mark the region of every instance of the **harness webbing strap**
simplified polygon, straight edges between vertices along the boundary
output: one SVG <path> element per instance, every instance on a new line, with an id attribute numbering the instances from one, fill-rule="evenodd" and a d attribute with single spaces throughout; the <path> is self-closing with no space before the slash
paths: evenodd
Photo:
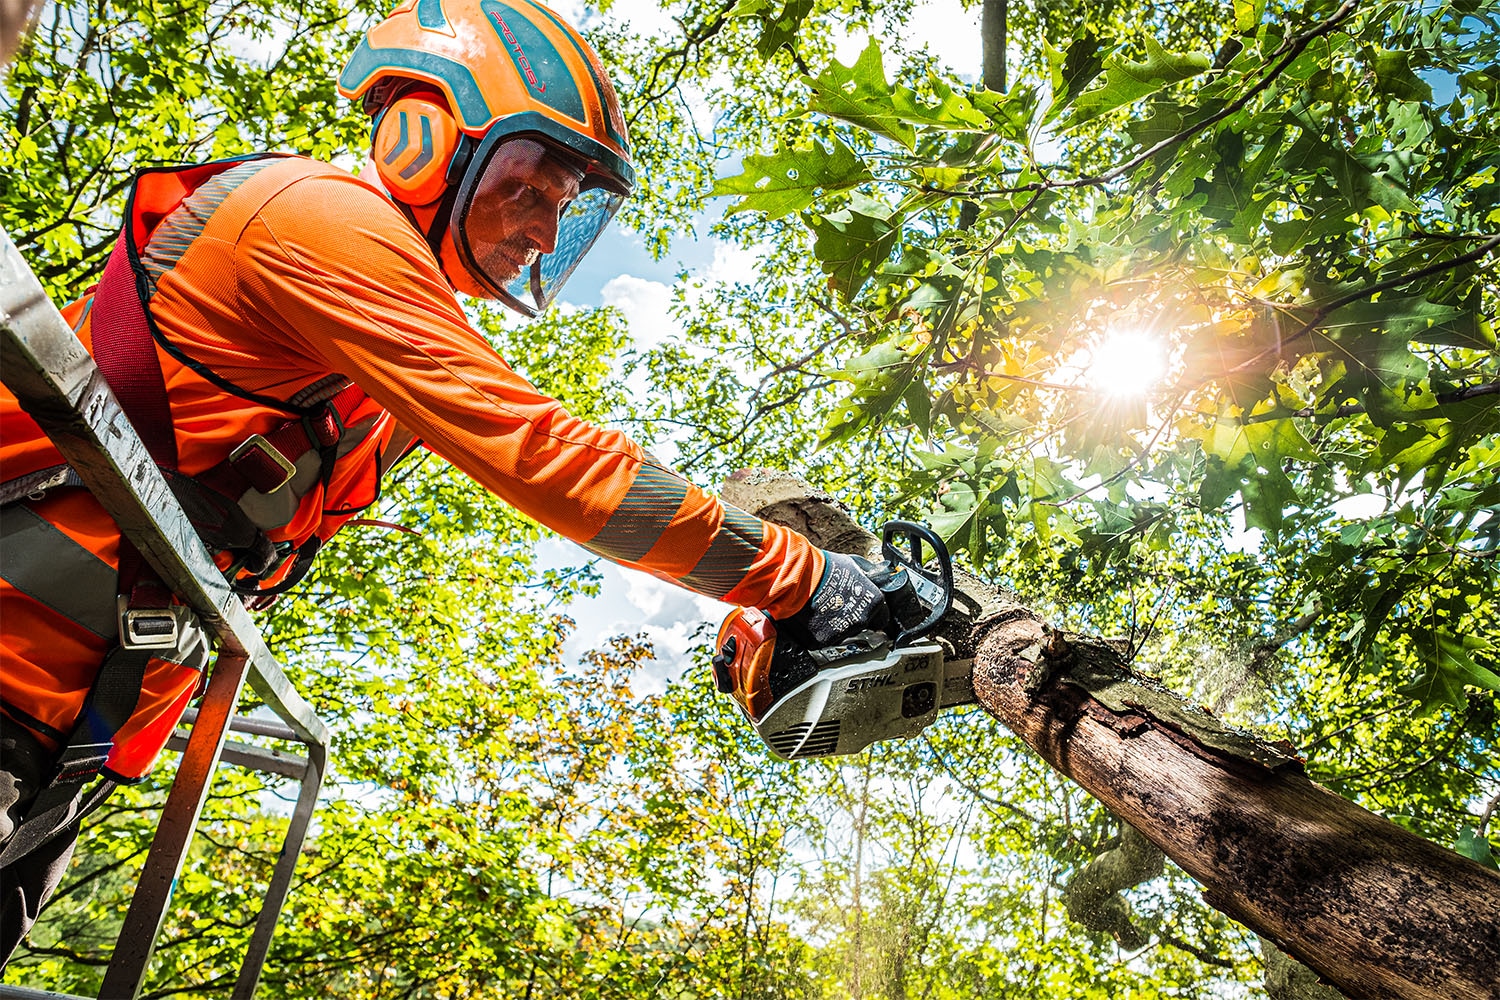
<path id="1" fill-rule="evenodd" d="M 79 796 L 85 785 L 101 775 L 113 748 L 113 740 L 134 713 L 140 698 L 147 667 L 160 649 L 127 647 L 117 644 L 107 654 L 84 701 L 78 719 L 56 759 L 54 774 L 49 784 L 40 790 L 0 853 L 0 868 L 8 865 L 81 820 L 86 813 L 96 807 L 117 783 L 107 776 L 79 807 Z M 119 574 L 111 572 L 111 590 L 130 594 L 142 586 L 159 591 L 159 601 L 170 602 L 170 594 L 161 587 L 134 547 L 122 537 Z M 6 515 L 26 507 L 7 508 Z"/>
<path id="2" fill-rule="evenodd" d="M 175 436 L 162 370 L 130 258 L 128 227 L 119 237 L 105 267 L 92 304 L 93 358 L 156 464 L 175 470 L 178 460 Z"/>
<path id="3" fill-rule="evenodd" d="M 0 869 L 25 858 L 30 852 L 80 822 L 102 803 L 117 785 L 116 781 L 105 778 L 80 803 L 78 796 L 87 779 L 70 782 L 54 783 L 39 792 L 24 820 L 18 825 L 0 853 Z"/>
<path id="4" fill-rule="evenodd" d="M 16 589 L 101 637 L 112 639 L 118 636 L 117 615 L 112 602 L 99 600 L 101 595 L 114 595 L 117 584 L 117 570 L 23 504 L 0 506 L 0 538 L 5 554 L 0 575 Z"/>
<path id="5" fill-rule="evenodd" d="M 290 420 L 265 434 L 262 440 L 293 466 L 309 451 L 319 451 L 321 458 L 320 480 L 327 481 L 345 428 L 354 412 L 366 399 L 365 392 L 345 379 L 345 386 L 314 411 L 303 417 Z M 270 459 L 262 456 L 258 463 L 249 460 L 261 454 L 259 450 L 251 449 L 240 459 L 229 458 L 194 478 L 217 492 L 232 499 L 239 499 L 251 488 L 269 494 L 279 488 L 289 474 L 270 464 Z"/>
<path id="6" fill-rule="evenodd" d="M 0 483 L 0 507 L 27 499 L 40 500 L 52 489 L 82 486 L 82 479 L 69 465 L 62 464 L 49 467 Z"/>

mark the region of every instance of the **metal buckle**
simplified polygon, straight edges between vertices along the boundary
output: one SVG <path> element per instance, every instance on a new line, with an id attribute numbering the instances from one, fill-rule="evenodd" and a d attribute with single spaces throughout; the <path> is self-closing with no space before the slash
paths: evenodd
<path id="1" fill-rule="evenodd" d="M 117 598 L 120 645 L 126 650 L 148 649 L 169 649 L 177 646 L 179 639 L 179 625 L 177 617 L 171 608 L 151 608 L 129 609 L 129 597 L 122 595 Z"/>
<path id="2" fill-rule="evenodd" d="M 90 744 L 76 744 L 65 747 L 57 763 L 57 771 L 50 784 L 53 786 L 64 783 L 87 780 L 97 775 L 107 762 L 109 754 L 113 748 L 112 742 Z"/>
<path id="3" fill-rule="evenodd" d="M 287 459 L 270 441 L 260 434 L 253 434 L 236 447 L 229 455 L 228 461 L 232 467 L 254 450 L 258 452 L 280 469 L 283 475 L 279 482 L 267 489 L 264 485 L 252 483 L 255 489 L 264 494 L 270 494 L 286 485 L 295 475 L 297 470 L 293 462 Z"/>

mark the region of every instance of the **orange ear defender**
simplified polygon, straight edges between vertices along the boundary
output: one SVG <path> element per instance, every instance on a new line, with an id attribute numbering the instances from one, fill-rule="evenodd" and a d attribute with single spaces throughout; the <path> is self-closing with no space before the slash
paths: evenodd
<path id="1" fill-rule="evenodd" d="M 410 95 L 399 98 L 383 111 L 375 126 L 372 154 L 379 177 L 388 191 L 399 201 L 412 206 L 426 205 L 441 198 L 449 183 L 449 167 L 465 141 L 453 116 L 437 97 L 424 95 Z"/>

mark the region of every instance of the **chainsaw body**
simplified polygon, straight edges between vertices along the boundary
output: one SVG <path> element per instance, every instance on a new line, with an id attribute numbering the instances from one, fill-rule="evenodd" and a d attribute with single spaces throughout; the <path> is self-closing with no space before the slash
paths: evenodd
<path id="1" fill-rule="evenodd" d="M 852 754 L 879 740 L 915 736 L 933 722 L 941 708 L 973 702 L 972 661 L 946 661 L 943 647 L 928 637 L 950 608 L 953 586 L 951 563 L 944 543 L 925 526 L 900 521 L 888 523 L 882 530 L 882 562 L 870 574 L 885 595 L 891 618 L 890 634 L 869 630 L 834 646 L 804 650 L 772 620 L 757 609 L 743 608 L 731 613 L 720 630 L 713 664 L 717 688 L 732 695 L 761 739 L 781 758 L 792 759 Z M 923 542 L 933 549 L 935 569 L 928 569 L 922 558 Z"/>

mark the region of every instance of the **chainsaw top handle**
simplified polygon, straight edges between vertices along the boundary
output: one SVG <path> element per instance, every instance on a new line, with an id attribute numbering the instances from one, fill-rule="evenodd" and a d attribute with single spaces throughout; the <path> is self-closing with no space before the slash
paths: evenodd
<path id="1" fill-rule="evenodd" d="M 927 526 L 913 522 L 894 520 L 886 523 L 882 529 L 882 556 L 892 568 L 905 569 L 916 594 L 929 610 L 925 618 L 915 625 L 903 628 L 893 641 L 894 647 L 900 647 L 931 632 L 950 608 L 954 584 L 951 557 L 941 538 Z M 922 551 L 923 541 L 933 550 L 937 565 L 936 572 L 926 569 Z"/>

